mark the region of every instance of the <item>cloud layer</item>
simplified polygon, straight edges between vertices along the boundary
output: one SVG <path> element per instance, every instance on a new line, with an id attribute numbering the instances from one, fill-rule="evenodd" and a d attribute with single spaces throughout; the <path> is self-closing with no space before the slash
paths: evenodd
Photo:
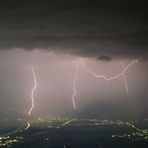
<path id="1" fill-rule="evenodd" d="M 17 48 L 22 48 L 27 50 L 31 50 L 37 48 L 48 50 L 52 50 L 58 52 L 78 55 L 83 56 L 95 57 L 97 58 L 103 55 L 115 58 L 137 58 L 148 59 L 148 27 L 147 29 L 148 23 L 147 19 L 148 15 L 146 5 L 140 1 L 130 1 L 126 2 L 121 0 L 116 0 L 112 2 L 108 0 L 72 0 L 70 1 L 66 0 L 60 1 L 62 0 L 31 0 L 23 2 L 19 0 L 15 0 L 11 1 L 6 0 L 1 2 L 0 9 L 0 50 L 3 50 Z"/>

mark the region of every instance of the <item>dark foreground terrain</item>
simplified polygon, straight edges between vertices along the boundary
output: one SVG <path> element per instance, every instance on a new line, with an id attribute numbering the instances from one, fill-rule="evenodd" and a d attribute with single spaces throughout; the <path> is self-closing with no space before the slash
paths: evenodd
<path id="1" fill-rule="evenodd" d="M 2 133 L 0 137 L 0 147 L 5 148 L 9 147 L 14 148 L 148 148 L 148 129 L 147 131 L 148 121 L 144 120 L 141 124 L 141 122 L 132 121 L 110 120 L 85 119 L 81 119 L 55 118 L 50 118 L 44 119 L 38 118 L 30 120 L 21 119 L 17 120 L 15 125 L 14 123 L 6 130 L 6 124 L 1 124 L 0 132 Z"/>

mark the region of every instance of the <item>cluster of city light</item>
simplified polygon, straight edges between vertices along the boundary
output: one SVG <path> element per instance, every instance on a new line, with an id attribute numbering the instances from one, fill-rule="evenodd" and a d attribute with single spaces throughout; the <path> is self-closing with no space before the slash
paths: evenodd
<path id="1" fill-rule="evenodd" d="M 23 137 L 18 137 L 12 138 L 9 136 L 1 136 L 0 139 L 0 147 L 8 147 L 6 148 L 13 146 L 15 143 L 19 143 L 23 141 Z"/>
<path id="2" fill-rule="evenodd" d="M 127 122 L 125 122 L 125 125 L 129 127 L 134 129 L 135 131 L 131 133 L 119 135 L 116 134 L 111 136 L 114 138 L 125 138 L 133 141 L 142 140 L 148 141 L 148 129 L 140 129 L 136 127 L 136 126 L 131 123 Z"/>
<path id="3" fill-rule="evenodd" d="M 115 139 L 121 138 L 125 140 L 127 139 L 130 140 L 134 141 L 139 140 L 143 140 L 148 141 L 148 129 L 141 129 L 137 127 L 136 128 L 137 122 L 135 121 L 113 120 L 90 119 L 70 118 L 65 118 L 57 116 L 53 117 L 49 117 L 51 116 L 44 118 L 39 117 L 37 118 L 31 118 L 26 121 L 26 125 L 22 130 L 18 131 L 18 134 L 20 134 L 20 132 L 25 132 L 30 126 L 30 122 L 32 126 L 37 127 L 39 126 L 40 127 L 42 123 L 42 128 L 46 129 L 49 128 L 59 129 L 63 128 L 67 128 L 71 126 L 97 126 L 110 126 L 125 127 L 130 129 L 130 131 L 125 133 L 125 134 L 120 135 L 116 133 L 110 136 Z M 17 143 L 23 142 L 25 137 L 24 138 L 20 137 L 15 137 L 14 135 L 12 136 L 1 136 L 0 139 L 0 147 L 9 147 L 13 146 Z M 42 130 L 44 131 L 36 134 L 41 135 L 47 132 L 46 130 Z M 47 142 L 50 138 L 49 136 L 47 141 Z"/>

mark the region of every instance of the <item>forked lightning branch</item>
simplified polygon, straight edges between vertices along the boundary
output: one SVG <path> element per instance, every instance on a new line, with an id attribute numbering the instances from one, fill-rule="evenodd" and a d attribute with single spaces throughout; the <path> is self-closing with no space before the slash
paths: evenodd
<path id="1" fill-rule="evenodd" d="M 73 80 L 72 90 L 73 90 L 72 96 L 71 100 L 72 99 L 73 108 L 75 109 L 77 108 L 76 105 L 75 99 L 77 94 L 77 90 L 76 85 L 78 80 L 80 65 L 84 71 L 90 73 L 94 78 L 98 78 L 103 79 L 108 82 L 113 80 L 117 80 L 118 78 L 123 77 L 124 84 L 126 91 L 127 95 L 129 92 L 129 90 L 127 81 L 126 77 L 126 73 L 134 64 L 138 63 L 138 60 L 134 60 L 129 63 L 129 64 L 125 66 L 122 64 L 120 65 L 124 68 L 123 69 L 120 73 L 117 73 L 116 75 L 109 77 L 104 76 L 106 75 L 99 75 L 87 67 L 84 61 L 82 60 L 80 60 L 78 64 L 77 64 L 75 76 Z M 35 106 L 34 100 L 35 98 L 35 92 L 37 88 L 37 79 L 36 74 L 34 68 L 35 67 L 31 67 L 31 71 L 33 76 L 33 82 L 34 84 L 32 89 L 31 90 L 31 97 L 30 95 L 31 101 L 31 106 L 28 112 L 29 117 L 30 116 Z"/>

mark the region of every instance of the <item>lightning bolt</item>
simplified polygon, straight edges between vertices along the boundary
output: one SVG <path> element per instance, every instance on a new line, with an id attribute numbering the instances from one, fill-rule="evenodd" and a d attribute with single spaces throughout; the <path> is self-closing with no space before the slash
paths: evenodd
<path id="1" fill-rule="evenodd" d="M 76 86 L 76 82 L 78 81 L 79 67 L 79 63 L 77 66 L 75 77 L 73 81 L 73 91 L 72 98 L 73 108 L 76 109 L 75 97 L 77 93 Z"/>
<path id="2" fill-rule="evenodd" d="M 34 107 L 34 92 L 36 91 L 37 85 L 37 81 L 35 72 L 33 67 L 31 67 L 31 70 L 33 75 L 34 85 L 31 91 L 31 107 L 28 113 L 29 117 L 30 116 L 32 111 Z"/>
<path id="3" fill-rule="evenodd" d="M 95 77 L 98 78 L 102 78 L 106 81 L 109 81 L 114 80 L 122 76 L 124 76 L 124 75 L 126 72 L 126 70 L 127 72 L 130 67 L 138 62 L 138 60 L 132 60 L 134 61 L 130 61 L 132 62 L 126 66 L 123 70 L 123 71 L 114 76 L 108 78 L 104 75 L 99 75 L 94 72 L 88 68 L 86 66 L 84 62 L 85 61 L 81 61 L 81 62 L 83 66 L 84 70 L 90 73 Z"/>
<path id="4" fill-rule="evenodd" d="M 125 73 L 123 75 L 124 86 L 126 90 L 127 95 L 129 93 L 129 89 L 127 79 Z M 124 64 L 120 63 L 124 70 L 125 67 Z"/>
<path id="5" fill-rule="evenodd" d="M 83 60 L 81 58 L 81 63 L 83 67 L 83 69 L 87 72 L 88 72 L 93 76 L 97 78 L 102 78 L 106 81 L 109 81 L 118 79 L 118 78 L 123 76 L 124 80 L 124 84 L 126 89 L 127 94 L 129 91 L 127 81 L 125 73 L 129 70 L 130 67 L 139 62 L 137 61 L 139 60 L 132 60 L 127 66 L 123 66 L 123 70 L 119 73 L 115 75 L 110 77 L 106 77 L 105 75 L 99 75 L 95 73 L 95 72 L 88 68 L 86 66 Z"/>

